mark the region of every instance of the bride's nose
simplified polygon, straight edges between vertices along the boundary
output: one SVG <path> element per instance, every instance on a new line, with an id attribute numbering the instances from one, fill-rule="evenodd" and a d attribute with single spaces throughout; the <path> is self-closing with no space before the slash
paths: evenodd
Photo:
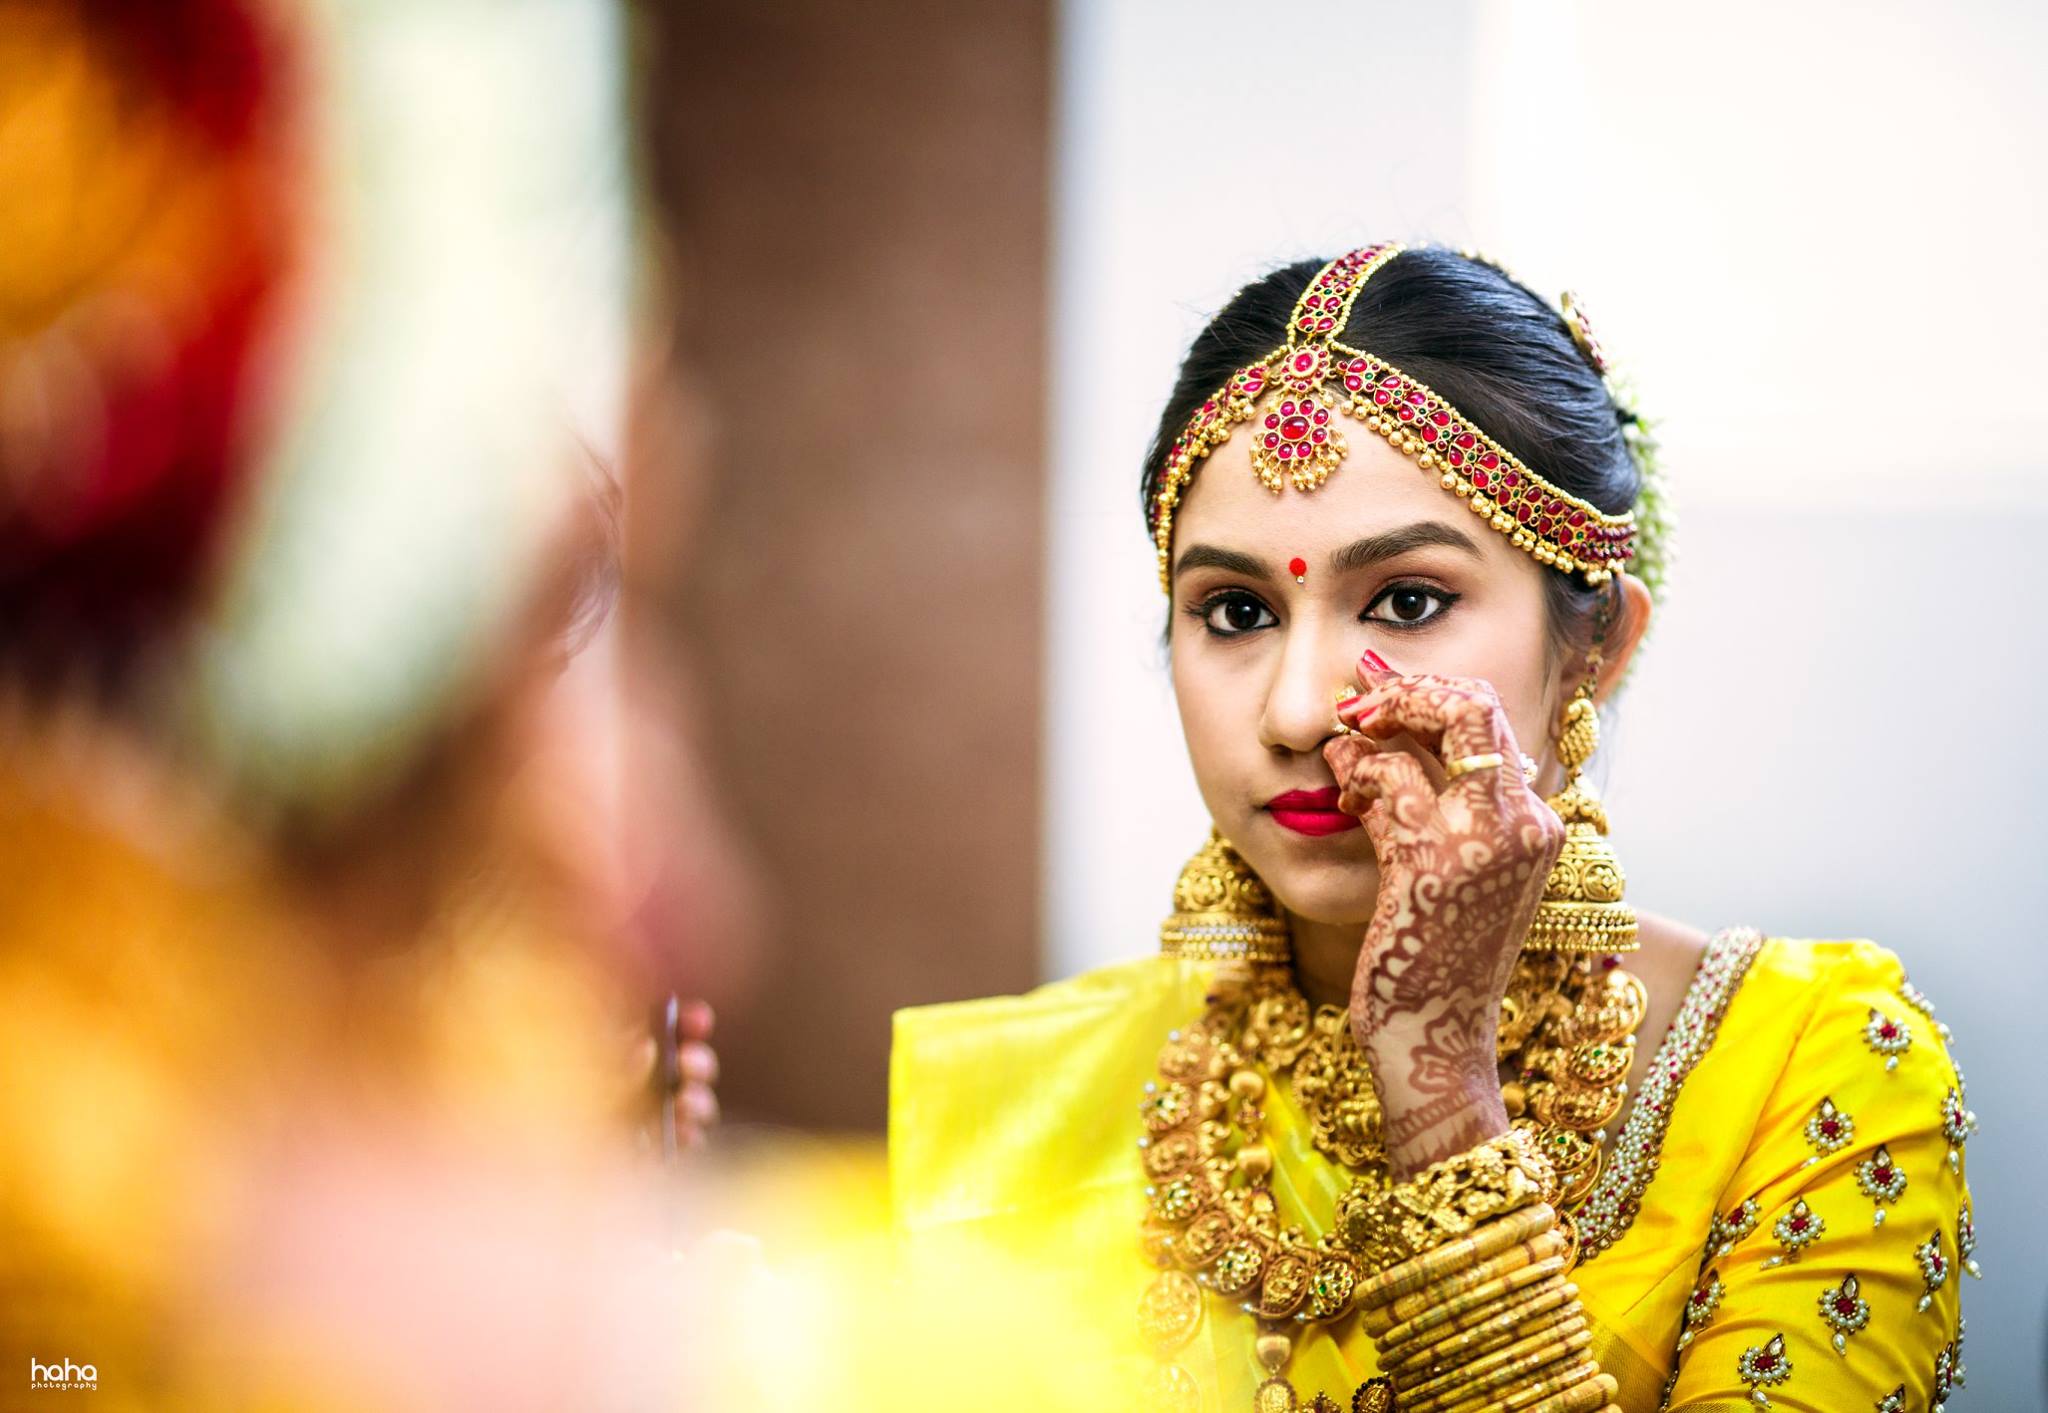
<path id="1" fill-rule="evenodd" d="M 1269 682 L 1260 725 L 1261 742 L 1276 752 L 1301 753 L 1316 751 L 1338 730 L 1334 708 L 1342 685 L 1346 695 L 1358 689 L 1353 685 L 1356 648 L 1344 636 L 1297 623 L 1292 629 Z"/>

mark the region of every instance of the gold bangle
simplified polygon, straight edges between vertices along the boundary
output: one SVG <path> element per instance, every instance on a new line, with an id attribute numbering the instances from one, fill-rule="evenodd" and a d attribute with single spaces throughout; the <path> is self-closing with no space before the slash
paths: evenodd
<path id="1" fill-rule="evenodd" d="M 1473 1305 L 1443 1319 L 1414 1319 L 1375 1338 L 1378 1347 L 1403 1359 L 1479 1328 L 1488 1328 L 1515 1311 L 1526 1311 L 1541 1299 L 1555 1304 L 1572 1299 L 1577 1293 L 1577 1287 L 1552 1267 L 1557 1257 L 1547 1261 L 1514 1273 L 1499 1283 L 1503 1288 L 1493 1300 Z"/>
<path id="2" fill-rule="evenodd" d="M 1555 1222 L 1555 1211 L 1541 1201 L 1480 1225 L 1467 1235 L 1445 1242 L 1405 1261 L 1383 1267 L 1360 1282 L 1355 1296 L 1361 1309 L 1371 1309 L 1428 1287 L 1549 1229 Z"/>
<path id="3" fill-rule="evenodd" d="M 1588 1356 L 1570 1363 L 1569 1367 L 1553 1369 L 1529 1386 L 1506 1395 L 1495 1392 L 1478 1393 L 1437 1413 L 1534 1413 L 1537 1408 L 1556 1413 L 1551 1404 L 1555 1399 L 1576 1397 L 1581 1386 L 1593 1388 L 1598 1386 L 1591 1383 L 1598 1370 L 1597 1363 Z"/>
<path id="4" fill-rule="evenodd" d="M 1548 1240 L 1547 1234 L 1513 1248 L 1500 1256 L 1368 1312 L 1361 1325 L 1376 1341 L 1390 1346 L 1407 1344 L 1445 1323 L 1460 1321 L 1481 1307 L 1513 1295 L 1552 1274 L 1561 1274 L 1565 1258 L 1562 1253 L 1536 1244 Z"/>
<path id="5" fill-rule="evenodd" d="M 1546 1284 L 1519 1295 L 1513 1302 L 1487 1308 L 1482 1317 L 1463 1327 L 1440 1333 L 1426 1343 L 1418 1343 L 1402 1348 L 1382 1348 L 1381 1364 L 1390 1374 L 1399 1373 L 1411 1379 L 1430 1377 L 1460 1363 L 1470 1362 L 1562 1318 L 1562 1310 L 1574 1298 L 1557 1286 Z"/>
<path id="6" fill-rule="evenodd" d="M 1383 1368 L 1391 1375 L 1425 1373 L 1448 1360 L 1476 1358 L 1540 1328 L 1538 1318 L 1550 1314 L 1576 1297 L 1576 1287 L 1567 1281 L 1556 1285 L 1544 1284 L 1529 1293 L 1518 1293 L 1518 1300 L 1497 1311 L 1489 1309 L 1482 1320 L 1443 1333 L 1432 1343 L 1399 1348 L 1389 1342 L 1380 1344 Z"/>
<path id="7" fill-rule="evenodd" d="M 1462 1402 L 1479 1393 L 1494 1394 L 1523 1382 L 1584 1349 L 1593 1338 L 1582 1315 L 1560 1325 L 1545 1329 L 1468 1366 L 1462 1366 L 1412 1389 L 1398 1387 L 1403 1413 L 1430 1413 Z"/>
<path id="8" fill-rule="evenodd" d="M 1377 1189 L 1365 1182 L 1354 1184 L 1338 1202 L 1336 1230 L 1341 1241 L 1374 1272 L 1384 1272 L 1471 1235 L 1492 1219 L 1550 1201 L 1559 1190 L 1555 1171 L 1527 1129 L 1511 1128 L 1505 1133 L 1431 1165 L 1404 1182 Z"/>
<path id="9" fill-rule="evenodd" d="M 1476 1385 L 1498 1388 L 1507 1383 L 1519 1382 L 1561 1360 L 1592 1339 L 1583 1312 L 1572 1311 L 1559 1318 L 1555 1315 L 1538 1323 L 1535 1329 L 1510 1343 L 1419 1383 L 1413 1393 L 1419 1401 L 1454 1401 Z"/>
<path id="10" fill-rule="evenodd" d="M 1556 1252 L 1530 1264 L 1517 1263 L 1502 1270 L 1489 1263 L 1405 1294 L 1392 1302 L 1364 1311 L 1360 1327 L 1374 1339 L 1405 1343 L 1437 1325 L 1458 1318 L 1547 1277 L 1562 1274 L 1566 1257 Z"/>

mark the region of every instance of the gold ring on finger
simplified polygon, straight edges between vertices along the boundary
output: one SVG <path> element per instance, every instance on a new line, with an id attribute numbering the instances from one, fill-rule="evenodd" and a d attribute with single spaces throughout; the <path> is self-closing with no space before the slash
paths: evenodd
<path id="1" fill-rule="evenodd" d="M 1504 763 L 1505 757 L 1501 752 L 1490 752 L 1452 759 L 1445 764 L 1446 780 L 1454 781 L 1466 774 L 1499 766 Z"/>

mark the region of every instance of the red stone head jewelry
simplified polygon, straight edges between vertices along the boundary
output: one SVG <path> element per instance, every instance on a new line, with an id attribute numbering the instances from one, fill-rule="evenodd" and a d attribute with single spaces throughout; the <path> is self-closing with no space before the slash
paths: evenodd
<path id="1" fill-rule="evenodd" d="M 1335 414 L 1350 416 L 1430 472 L 1495 529 L 1542 562 L 1598 585 L 1636 553 L 1634 515 L 1611 515 L 1543 480 L 1439 394 L 1383 359 L 1339 341 L 1360 291 L 1371 278 L 1406 247 L 1389 241 L 1352 251 L 1323 267 L 1294 306 L 1285 344 L 1237 372 L 1195 411 L 1169 452 L 1150 511 L 1162 587 L 1170 591 L 1173 515 L 1200 464 L 1241 423 L 1252 422 L 1251 463 L 1261 482 L 1278 495 L 1290 483 L 1301 492 L 1314 491 L 1341 464 L 1347 448 Z M 1606 365 L 1581 311 L 1568 295 L 1564 314 L 1572 335 L 1598 370 Z"/>

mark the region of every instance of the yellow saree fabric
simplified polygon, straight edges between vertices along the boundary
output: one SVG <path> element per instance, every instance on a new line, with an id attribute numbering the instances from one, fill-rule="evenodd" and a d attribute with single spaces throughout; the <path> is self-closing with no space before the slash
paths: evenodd
<path id="1" fill-rule="evenodd" d="M 1868 941 L 1765 939 L 1744 928 L 1717 933 L 1644 1088 L 1630 1099 L 1616 1161 L 1582 1219 L 1610 1240 L 1573 1275 L 1597 1333 L 1594 1351 L 1618 1381 L 1625 1411 L 1755 1409 L 1755 1391 L 1781 1409 L 1870 1409 L 1899 1389 L 1902 1408 L 1931 1408 L 1960 1370 L 1959 1286 L 1970 1236 L 1960 1150 L 1968 1125 L 1946 1035 L 1892 953 Z M 1145 1203 L 1137 1105 L 1167 1031 L 1197 1017 L 1215 964 L 1151 957 L 1104 967 L 1021 995 L 910 1008 L 895 1015 L 889 1136 L 892 1216 L 902 1256 L 914 1270 L 992 1248 L 1072 1273 L 1072 1299 L 1092 1317 L 1129 1332 L 1121 1349 L 1075 1364 L 1073 1407 L 1123 1406 L 1157 1358 L 1138 1344 L 1136 1306 L 1151 1273 L 1136 1244 Z M 1205 1411 L 1249 1410 L 1258 1380 L 1251 1319 L 1214 1294 L 1196 1336 L 1167 1357 L 1196 1377 Z M 1284 1083 L 1269 1110 L 1275 1193 L 1283 1218 L 1322 1231 L 1350 1176 L 1317 1152 Z M 1305 1402 L 1320 1390 L 1348 1408 L 1352 1389 L 1376 1372 L 1373 1347 L 1352 1317 L 1300 1336 L 1288 1375 Z"/>

